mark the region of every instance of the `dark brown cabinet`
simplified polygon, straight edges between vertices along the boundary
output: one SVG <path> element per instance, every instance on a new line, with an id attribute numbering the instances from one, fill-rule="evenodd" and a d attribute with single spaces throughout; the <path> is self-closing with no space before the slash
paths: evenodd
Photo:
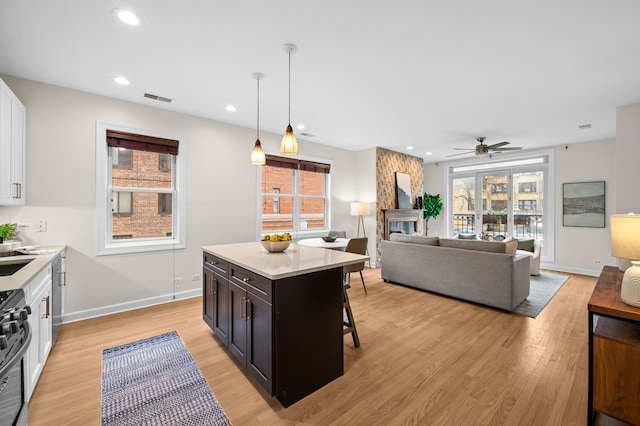
<path id="1" fill-rule="evenodd" d="M 209 255 L 205 255 L 203 266 L 203 319 L 212 329 L 217 336 L 226 344 L 228 344 L 230 326 L 229 307 L 229 282 L 226 278 L 227 274 L 226 270 L 228 263 Z"/>
<path id="2" fill-rule="evenodd" d="M 638 368 L 640 361 L 640 309 L 626 304 L 621 300 L 620 290 L 623 273 L 614 267 L 605 266 L 596 284 L 588 305 L 589 317 L 589 377 L 588 424 L 594 424 L 595 412 L 600 413 L 634 425 L 640 425 L 640 372 Z"/>
<path id="3" fill-rule="evenodd" d="M 338 267 L 272 280 L 205 252 L 203 274 L 203 319 L 239 362 L 269 393 L 274 396 L 286 407 L 308 395 L 343 374 L 342 287 L 342 267 Z"/>

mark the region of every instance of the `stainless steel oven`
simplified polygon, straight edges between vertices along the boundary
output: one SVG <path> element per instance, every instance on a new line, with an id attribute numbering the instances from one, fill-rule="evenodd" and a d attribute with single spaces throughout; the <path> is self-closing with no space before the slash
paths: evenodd
<path id="1" fill-rule="evenodd" d="M 0 291 L 0 426 L 22 426 L 27 424 L 27 410 L 24 374 L 25 374 L 24 356 L 31 340 L 31 332 L 28 321 L 31 310 L 29 306 L 25 305 L 24 292 L 20 289 L 5 291 Z"/>

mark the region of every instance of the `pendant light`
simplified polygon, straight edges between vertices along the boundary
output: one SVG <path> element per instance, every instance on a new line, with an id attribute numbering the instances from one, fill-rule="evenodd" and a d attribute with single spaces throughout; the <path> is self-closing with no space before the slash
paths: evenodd
<path id="1" fill-rule="evenodd" d="M 289 104 L 288 125 L 284 136 L 281 143 L 280 154 L 285 155 L 293 156 L 298 154 L 298 147 L 296 139 L 293 133 L 292 125 L 290 124 L 291 118 L 291 56 L 297 49 L 296 45 L 290 44 L 285 44 L 283 47 L 289 58 Z"/>
<path id="2" fill-rule="evenodd" d="M 259 101 L 260 87 L 259 82 L 264 76 L 261 72 L 256 72 L 251 75 L 257 82 L 257 123 L 256 127 L 257 137 L 254 147 L 251 153 L 251 163 L 255 165 L 264 165 L 266 162 L 265 154 L 261 146 L 261 143 L 259 139 L 259 120 L 260 106 Z"/>

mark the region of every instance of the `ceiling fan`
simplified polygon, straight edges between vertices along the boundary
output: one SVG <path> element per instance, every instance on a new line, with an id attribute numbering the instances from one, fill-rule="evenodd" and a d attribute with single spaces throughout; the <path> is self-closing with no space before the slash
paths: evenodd
<path id="1" fill-rule="evenodd" d="M 453 148 L 456 150 L 461 150 L 468 151 L 460 153 L 446 156 L 449 157 L 473 153 L 476 155 L 483 155 L 508 151 L 520 150 L 523 147 L 506 147 L 510 142 L 505 141 L 490 145 L 484 144 L 486 137 L 479 137 L 475 140 L 477 140 L 479 144 L 472 149 L 466 148 Z"/>

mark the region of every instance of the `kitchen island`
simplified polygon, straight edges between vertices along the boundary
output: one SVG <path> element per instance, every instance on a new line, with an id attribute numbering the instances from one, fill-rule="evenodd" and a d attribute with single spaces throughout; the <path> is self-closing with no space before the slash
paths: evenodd
<path id="1" fill-rule="evenodd" d="M 203 246 L 203 318 L 218 338 L 257 381 L 286 407 L 305 397 L 343 374 L 343 266 L 368 260 L 368 256 L 293 244 L 283 253 L 268 253 L 259 242 Z"/>

